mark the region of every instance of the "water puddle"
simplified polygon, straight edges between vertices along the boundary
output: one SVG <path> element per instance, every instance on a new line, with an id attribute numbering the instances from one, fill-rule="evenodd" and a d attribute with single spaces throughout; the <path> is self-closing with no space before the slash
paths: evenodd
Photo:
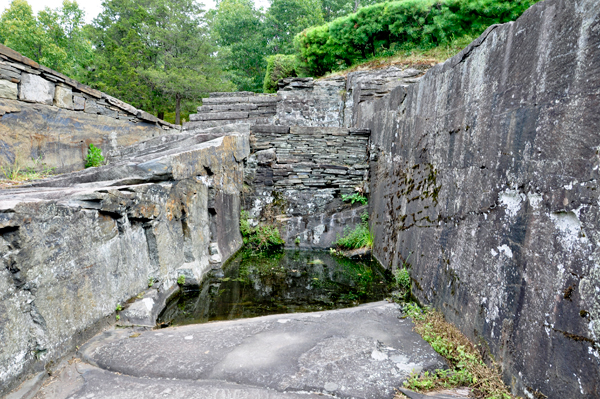
<path id="1" fill-rule="evenodd" d="M 204 283 L 198 292 L 184 293 L 170 302 L 158 318 L 158 326 L 193 324 L 219 320 L 227 320 L 260 316 L 274 314 L 317 311 L 343 308 L 385 299 L 389 292 L 389 280 L 376 261 L 356 261 L 333 256 L 326 252 L 302 251 L 287 250 L 264 257 L 241 252 L 224 267 L 224 276 L 211 276 Z"/>

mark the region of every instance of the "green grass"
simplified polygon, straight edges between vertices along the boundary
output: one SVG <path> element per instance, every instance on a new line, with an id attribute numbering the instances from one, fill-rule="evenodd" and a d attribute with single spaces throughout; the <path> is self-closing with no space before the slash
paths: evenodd
<path id="1" fill-rule="evenodd" d="M 361 217 L 362 222 L 355 227 L 354 230 L 346 231 L 343 236 L 338 238 L 335 244 L 342 249 L 351 250 L 361 248 L 372 248 L 373 244 L 374 238 L 369 228 L 368 221 L 368 213 L 365 212 Z"/>
<path id="2" fill-rule="evenodd" d="M 24 166 L 24 165 L 19 156 L 18 155 L 12 163 L 4 162 L 0 164 L 0 183 L 19 184 L 28 181 L 42 179 L 54 174 L 54 167 L 49 167 L 39 159 L 33 159 L 33 166 Z"/>
<path id="3" fill-rule="evenodd" d="M 259 252 L 268 251 L 272 251 L 280 249 L 286 242 L 281 238 L 279 230 L 276 226 L 268 224 L 260 224 L 254 227 L 250 223 L 249 215 L 246 211 L 242 210 L 240 216 L 240 230 L 244 245 L 251 250 Z"/>
<path id="4" fill-rule="evenodd" d="M 436 370 L 432 372 L 426 372 L 420 375 L 414 374 L 404 383 L 405 387 L 419 392 L 464 386 L 470 387 L 475 398 L 498 399 L 509 399 L 513 398 L 502 380 L 499 367 L 493 362 L 489 368 L 484 362 L 477 348 L 453 325 L 445 321 L 444 316 L 438 311 L 428 308 L 420 308 L 417 304 L 409 303 L 404 305 L 404 310 L 407 316 L 411 318 L 415 324 L 415 331 L 421 335 L 424 340 L 430 344 L 435 351 L 446 358 L 450 366 L 448 370 Z"/>

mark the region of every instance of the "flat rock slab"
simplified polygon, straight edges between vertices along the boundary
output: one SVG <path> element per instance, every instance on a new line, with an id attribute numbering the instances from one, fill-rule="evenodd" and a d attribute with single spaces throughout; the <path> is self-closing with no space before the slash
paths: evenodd
<path id="1" fill-rule="evenodd" d="M 277 315 L 248 319 L 194 325 L 147 331 L 124 329 L 111 330 L 96 337 L 83 347 L 80 353 L 85 361 L 107 372 L 95 368 L 89 372 L 80 391 L 73 394 L 73 398 L 85 397 L 84 393 L 95 393 L 94 398 L 125 397 L 141 392 L 154 392 L 144 397 L 159 397 L 160 389 L 179 389 L 192 395 L 201 386 L 209 387 L 203 395 L 190 397 L 221 397 L 210 389 L 222 389 L 224 397 L 253 397 L 278 398 L 303 393 L 324 394 L 342 398 L 393 398 L 394 392 L 411 373 L 447 367 L 444 360 L 412 330 L 413 324 L 407 319 L 402 319 L 397 305 L 384 302 L 378 302 L 353 308 L 312 313 Z M 243 391 L 229 392 L 229 387 L 239 387 Z M 255 394 L 243 393 L 246 389 L 258 390 Z"/>

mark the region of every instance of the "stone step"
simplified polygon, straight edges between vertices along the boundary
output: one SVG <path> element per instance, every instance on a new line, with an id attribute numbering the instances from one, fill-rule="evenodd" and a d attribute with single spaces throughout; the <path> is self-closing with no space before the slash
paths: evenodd
<path id="1" fill-rule="evenodd" d="M 248 103 L 247 104 L 241 103 L 232 103 L 234 104 L 212 105 L 205 105 L 197 107 L 197 111 L 200 113 L 214 112 L 235 111 L 235 112 L 244 111 L 256 110 L 260 107 L 256 104 L 252 104 Z"/>
<path id="2" fill-rule="evenodd" d="M 203 101 L 203 105 L 208 105 L 244 103 L 252 103 L 256 104 L 267 103 L 277 103 L 277 97 L 269 95 L 263 95 L 261 96 L 250 96 L 228 97 L 204 98 Z"/>
<path id="3" fill-rule="evenodd" d="M 242 119 L 246 119 L 250 116 L 248 112 L 219 112 L 217 113 L 211 113 L 189 114 L 190 121 L 197 121 L 218 120 L 225 120 Z"/>
<path id="4" fill-rule="evenodd" d="M 210 98 L 214 98 L 233 97 L 245 97 L 254 96 L 255 94 L 254 92 L 246 91 L 242 91 L 240 92 L 213 92 L 209 94 Z"/>

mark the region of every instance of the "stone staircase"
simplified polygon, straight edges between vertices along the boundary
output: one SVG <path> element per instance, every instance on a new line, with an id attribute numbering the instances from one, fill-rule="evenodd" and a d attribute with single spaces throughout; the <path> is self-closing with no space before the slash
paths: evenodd
<path id="1" fill-rule="evenodd" d="M 277 110 L 277 96 L 274 94 L 258 94 L 251 92 L 218 92 L 214 93 L 210 93 L 210 97 L 203 99 L 203 105 L 197 108 L 198 114 L 190 114 L 190 121 L 183 124 L 183 130 L 189 130 L 202 129 L 230 124 L 247 123 L 252 125 L 257 124 L 267 125 L 273 124 Z"/>

